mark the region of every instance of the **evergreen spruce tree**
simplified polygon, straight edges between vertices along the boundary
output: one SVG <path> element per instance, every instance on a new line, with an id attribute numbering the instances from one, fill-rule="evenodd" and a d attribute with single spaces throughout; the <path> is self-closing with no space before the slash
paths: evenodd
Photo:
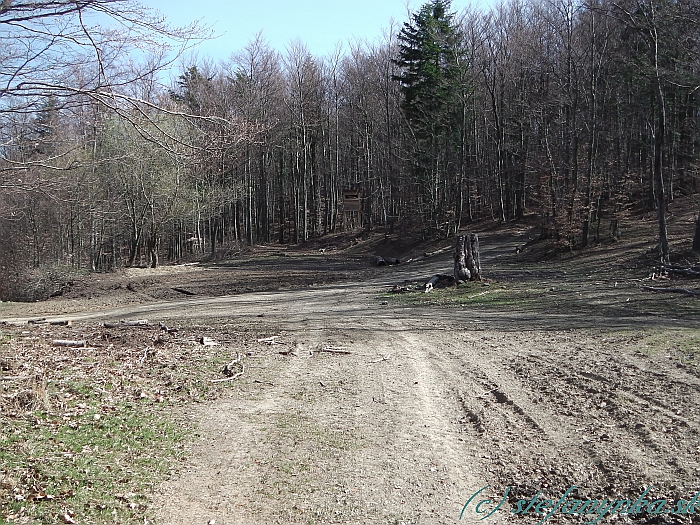
<path id="1" fill-rule="evenodd" d="M 418 128 L 429 128 L 436 118 L 443 121 L 454 89 L 453 81 L 456 77 L 454 52 L 456 32 L 453 22 L 454 15 L 448 12 L 450 4 L 449 0 L 432 0 L 412 16 L 412 23 L 406 22 L 399 36 L 399 56 L 395 63 L 403 70 L 393 78 L 400 82 L 404 98 L 402 107 L 412 124 Z"/>
<path id="2" fill-rule="evenodd" d="M 452 206 L 455 195 L 445 195 L 445 189 L 456 176 L 460 136 L 461 115 L 460 96 L 462 92 L 460 68 L 463 54 L 459 32 L 450 9 L 450 0 L 432 0 L 411 16 L 411 21 L 405 23 L 399 35 L 399 53 L 394 62 L 400 69 L 400 73 L 393 77 L 400 85 L 403 97 L 402 108 L 415 138 L 414 161 L 416 180 L 419 188 L 420 200 L 419 204 L 428 233 L 449 233 L 443 228 L 447 211 Z"/>

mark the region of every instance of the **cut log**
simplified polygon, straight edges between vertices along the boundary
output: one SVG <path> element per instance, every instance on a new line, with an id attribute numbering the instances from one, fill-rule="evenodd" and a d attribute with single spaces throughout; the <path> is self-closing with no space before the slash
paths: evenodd
<path id="1" fill-rule="evenodd" d="M 387 265 L 398 265 L 400 264 L 400 260 L 398 258 L 388 257 L 384 259 Z"/>
<path id="2" fill-rule="evenodd" d="M 425 291 L 426 293 L 433 290 L 435 288 L 442 288 L 450 286 L 454 286 L 455 280 L 452 275 L 440 274 L 435 274 L 425 285 Z"/>
<path id="3" fill-rule="evenodd" d="M 123 320 L 117 323 L 111 322 L 104 322 L 103 325 L 106 328 L 116 328 L 129 327 L 150 328 L 149 320 L 145 319 L 140 320 L 127 321 Z"/>
<path id="4" fill-rule="evenodd" d="M 386 266 L 387 264 L 383 257 L 376 255 L 373 258 L 373 262 L 375 266 Z"/>
<path id="5" fill-rule="evenodd" d="M 272 337 L 256 339 L 258 343 L 265 343 L 270 345 L 283 344 L 276 340 L 281 336 L 270 336 Z"/>
<path id="6" fill-rule="evenodd" d="M 87 346 L 87 342 L 84 340 L 52 340 L 52 346 L 61 347 L 73 347 L 77 348 L 82 346 L 83 348 Z"/>
<path id="7" fill-rule="evenodd" d="M 439 281 L 439 275 L 435 275 L 425 284 L 425 288 L 424 292 L 427 293 L 433 290 L 434 289 L 434 285 Z"/>
<path id="8" fill-rule="evenodd" d="M 477 281 L 481 281 L 481 274 L 478 236 L 478 234 L 468 234 L 456 236 L 454 248 L 454 279 L 457 281 L 467 281 L 465 280 Z"/>
<path id="9" fill-rule="evenodd" d="M 149 321 L 146 319 L 143 319 L 139 320 L 127 321 L 123 320 L 122 319 L 121 324 L 125 326 L 137 326 L 141 327 L 145 326 L 149 326 Z"/>

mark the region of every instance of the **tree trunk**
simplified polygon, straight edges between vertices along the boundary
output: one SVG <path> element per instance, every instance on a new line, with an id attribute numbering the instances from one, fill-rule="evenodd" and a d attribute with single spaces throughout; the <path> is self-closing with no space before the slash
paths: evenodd
<path id="1" fill-rule="evenodd" d="M 158 253 L 159 249 L 159 234 L 154 230 L 152 230 L 148 237 L 147 243 L 149 260 L 149 264 L 150 268 L 157 268 L 159 261 Z"/>
<path id="2" fill-rule="evenodd" d="M 481 274 L 478 237 L 478 234 L 461 235 L 456 237 L 454 255 L 455 266 L 454 267 L 454 276 L 456 281 L 467 281 L 465 280 L 477 281 L 481 281 Z"/>
<path id="3" fill-rule="evenodd" d="M 700 212 L 696 221 L 696 224 L 692 249 L 696 252 L 700 252 Z"/>
<path id="4" fill-rule="evenodd" d="M 134 265 L 138 254 L 138 250 L 141 238 L 141 230 L 133 227 L 132 231 L 132 235 L 130 241 L 129 259 L 127 265 L 130 267 Z"/>

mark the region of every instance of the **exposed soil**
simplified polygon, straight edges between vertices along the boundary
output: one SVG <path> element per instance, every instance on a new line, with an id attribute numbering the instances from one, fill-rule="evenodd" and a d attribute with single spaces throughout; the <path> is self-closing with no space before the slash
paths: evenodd
<path id="1" fill-rule="evenodd" d="M 441 304 L 441 292 L 434 292 L 435 304 L 416 305 L 400 296 L 389 298 L 392 283 L 418 282 L 437 272 L 451 272 L 451 253 L 419 258 L 421 252 L 442 247 L 404 247 L 417 261 L 394 268 L 371 268 L 368 258 L 382 243 L 363 250 L 348 248 L 329 253 L 256 254 L 214 265 L 128 271 L 116 276 L 95 276 L 46 304 L 3 306 L 0 315 L 15 323 L 40 314 L 88 322 L 126 318 L 205 326 L 211 334 L 238 332 L 225 349 L 244 353 L 245 374 L 228 384 L 221 398 L 182 409 L 200 430 L 182 472 L 162 485 L 151 503 L 160 524 L 200 524 L 347 523 L 434 524 L 477 523 L 476 502 L 491 497 L 494 506 L 507 494 L 506 503 L 486 521 L 536 523 L 543 517 L 512 515 L 519 499 L 559 499 L 573 484 L 579 488 L 569 499 L 636 499 L 651 485 L 650 500 L 689 500 L 700 490 L 700 305 L 698 297 L 652 293 L 639 285 L 666 286 L 668 281 L 648 281 L 654 255 L 647 255 L 654 224 L 634 224 L 623 241 L 590 249 L 585 256 L 540 263 L 514 249 L 525 245 L 534 233 L 524 227 L 494 230 L 481 225 L 482 264 L 489 282 L 471 285 L 475 302 L 460 306 Z M 638 523 L 698 523 L 699 516 L 646 511 L 637 514 L 602 518 Z M 678 218 L 675 242 L 688 243 L 690 217 Z M 596 517 L 555 514 L 547 522 L 590 522 Z M 459 516 L 471 495 L 486 488 Z"/>

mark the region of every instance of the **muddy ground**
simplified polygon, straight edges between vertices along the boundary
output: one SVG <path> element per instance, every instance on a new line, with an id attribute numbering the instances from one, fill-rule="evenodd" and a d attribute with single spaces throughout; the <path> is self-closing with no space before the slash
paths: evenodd
<path id="1" fill-rule="evenodd" d="M 495 523 L 538 523 L 544 516 L 516 514 L 519 500 L 558 500 L 570 487 L 569 500 L 636 500 L 649 486 L 648 501 L 667 500 L 666 506 L 643 506 L 637 514 L 604 516 L 599 522 L 699 523 L 700 511 L 675 514 L 678 499 L 689 500 L 700 490 L 700 304 L 697 297 L 655 292 L 642 287 L 682 286 L 697 289 L 697 282 L 652 280 L 653 258 L 645 252 L 653 246 L 653 223 L 635 222 L 618 243 L 604 243 L 583 255 L 555 258 L 515 252 L 533 237 L 532 229 L 483 227 L 480 235 L 486 283 L 470 284 L 463 292 L 437 291 L 430 294 L 390 294 L 392 285 L 420 283 L 437 272 L 451 272 L 451 254 L 421 255 L 441 245 L 407 247 L 401 255 L 415 261 L 393 268 L 372 268 L 368 257 L 382 247 L 382 239 L 363 250 L 356 247 L 320 252 L 315 248 L 283 255 L 274 249 L 215 264 L 126 271 L 116 275 L 93 276 L 48 302 L 31 305 L 2 305 L 0 316 L 11 325 L 35 317 L 75 320 L 74 326 L 96 326 L 104 320 L 148 318 L 151 322 L 195 328 L 224 343 L 216 351 L 232 356 L 240 353 L 246 370 L 213 401 L 181 407 L 183 417 L 199 427 L 185 466 L 151 496 L 158 524 L 247 524 L 327 523 L 446 524 L 479 522 L 480 513 L 505 503 L 484 521 Z M 573 502 L 568 515 L 558 510 L 546 522 L 592 522 L 596 515 L 578 516 Z M 692 229 L 679 219 L 673 238 L 680 246 Z M 489 486 L 465 507 L 472 494 Z"/>

